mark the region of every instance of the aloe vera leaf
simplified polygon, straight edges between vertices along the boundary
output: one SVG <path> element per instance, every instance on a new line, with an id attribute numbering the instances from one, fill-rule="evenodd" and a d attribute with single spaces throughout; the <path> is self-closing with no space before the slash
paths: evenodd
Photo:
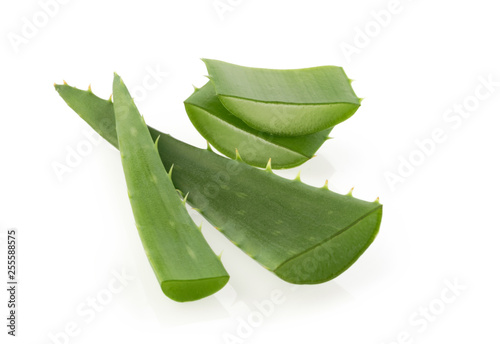
<path id="1" fill-rule="evenodd" d="M 271 157 L 274 169 L 290 168 L 301 164 L 313 157 L 315 153 L 328 138 L 331 128 L 309 135 L 289 137 L 272 135 L 255 130 L 233 115 L 222 105 L 217 96 L 212 82 L 209 82 L 196 91 L 184 102 L 187 113 L 192 123 L 204 138 L 217 149 L 230 158 L 236 158 L 236 149 L 243 158 L 245 162 L 254 166 L 265 167 Z"/>
<path id="2" fill-rule="evenodd" d="M 257 169 L 240 161 L 225 158 L 206 149 L 199 149 L 177 140 L 150 127 L 150 132 L 153 139 L 161 136 L 158 146 L 158 151 L 167 170 L 174 164 L 172 179 L 174 186 L 182 192 L 189 193 L 188 202 L 200 211 L 203 216 L 237 246 L 262 265 L 287 282 L 301 284 L 313 284 L 327 281 L 337 276 L 354 263 L 373 241 L 379 230 L 382 214 L 382 206 L 377 202 L 368 202 L 353 198 L 350 194 L 342 195 L 329 191 L 326 187 L 318 188 L 303 184 L 299 179 L 289 180 L 278 176 L 269 171 Z M 56 85 L 56 89 L 69 106 L 93 128 L 99 127 L 100 123 L 112 121 L 104 119 L 114 117 L 112 107 L 98 114 L 92 112 L 92 107 L 105 108 L 105 101 L 92 94 L 66 85 Z M 103 130 L 104 138 L 113 144 L 112 130 Z M 90 107 L 89 102 L 96 103 Z"/>
<path id="3" fill-rule="evenodd" d="M 230 113 L 238 117 L 255 129 L 277 135 L 292 136 L 311 134 L 334 126 L 352 116 L 360 106 L 360 99 L 356 96 L 342 67 L 324 66 L 310 68 L 285 70 L 254 68 L 240 66 L 216 60 L 202 59 L 205 63 L 209 74 L 209 78 L 213 83 L 220 100 Z"/>
<path id="4" fill-rule="evenodd" d="M 115 74 L 113 85 L 114 111 L 116 123 L 116 130 L 123 168 L 127 184 L 128 192 L 137 228 L 147 256 L 165 295 L 174 300 L 180 302 L 196 300 L 215 293 L 227 283 L 229 277 L 220 260 L 211 249 L 202 234 L 189 215 L 161 161 L 160 157 L 146 125 L 121 78 Z"/>

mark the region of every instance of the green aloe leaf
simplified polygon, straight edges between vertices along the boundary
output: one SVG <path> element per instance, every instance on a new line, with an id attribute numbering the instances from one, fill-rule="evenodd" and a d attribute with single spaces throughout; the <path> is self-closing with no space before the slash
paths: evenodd
<path id="1" fill-rule="evenodd" d="M 211 59 L 203 59 L 219 99 L 229 112 L 238 117 L 250 126 L 258 130 L 272 134 L 286 136 L 294 136 L 311 134 L 334 126 L 352 116 L 360 106 L 360 99 L 356 96 L 342 67 L 330 66 L 324 66 L 301 69 L 286 70 L 266 69 L 245 67 Z"/>
<path id="2" fill-rule="evenodd" d="M 182 302 L 196 300 L 215 293 L 227 283 L 229 277 L 220 260 L 214 253 L 189 215 L 161 161 L 160 157 L 145 123 L 121 78 L 115 74 L 113 86 L 114 110 L 116 125 L 116 136 L 119 143 L 123 168 L 127 184 L 128 192 L 138 231 L 147 256 L 165 295 L 174 300 Z"/>
<path id="3" fill-rule="evenodd" d="M 269 170 L 258 169 L 240 161 L 225 158 L 206 149 L 199 149 L 177 140 L 150 127 L 151 139 L 161 138 L 158 143 L 158 151 L 166 170 L 174 165 L 172 179 L 174 186 L 185 194 L 189 192 L 187 200 L 193 207 L 197 208 L 204 217 L 231 241 L 259 263 L 286 281 L 299 284 L 311 284 L 325 282 L 337 276 L 354 263 L 373 241 L 378 232 L 382 216 L 382 206 L 377 202 L 366 202 L 347 195 L 342 195 L 329 191 L 327 187 L 317 188 L 303 184 L 299 179 L 290 180 L 277 176 Z M 66 85 L 56 85 L 56 89 L 69 106 L 92 127 L 102 133 L 104 138 L 116 146 L 116 138 L 110 128 L 101 129 L 102 123 L 111 124 L 114 116 L 112 106 L 105 105 L 106 101 L 88 92 L 79 90 Z"/>
<path id="4" fill-rule="evenodd" d="M 300 165 L 312 157 L 319 148 L 328 138 L 331 128 L 309 135 L 289 137 L 272 135 L 251 128 L 238 118 L 232 115 L 221 103 L 215 92 L 213 84 L 209 82 L 202 87 L 198 89 L 184 102 L 187 114 L 195 127 L 206 140 L 222 153 L 231 158 L 236 158 L 236 149 L 244 161 L 252 166 L 265 167 L 269 159 L 272 159 L 272 164 L 274 169 L 288 168 Z"/>

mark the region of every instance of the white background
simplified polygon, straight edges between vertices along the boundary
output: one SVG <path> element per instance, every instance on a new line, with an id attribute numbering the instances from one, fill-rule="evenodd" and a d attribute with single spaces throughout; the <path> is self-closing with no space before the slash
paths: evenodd
<path id="1" fill-rule="evenodd" d="M 3 1 L 0 9 L 1 39 L 0 91 L 2 102 L 0 133 L 0 188 L 1 270 L 6 271 L 5 232 L 9 227 L 19 229 L 18 338 L 6 336 L 5 320 L 1 321 L 1 343 L 133 343 L 231 343 L 284 343 L 499 343 L 500 278 L 498 273 L 500 228 L 498 224 L 500 96 L 500 61 L 498 9 L 493 1 L 361 1 L 221 0 L 230 8 L 220 15 L 214 7 L 214 0 L 168 1 L 69 0 L 44 14 L 43 1 Z M 300 168 L 304 182 L 319 186 L 328 178 L 332 189 L 343 194 L 355 185 L 354 196 L 370 201 L 379 196 L 385 208 L 379 236 L 365 254 L 345 273 L 326 284 L 294 288 L 259 266 L 192 211 L 196 223 L 204 222 L 204 233 L 216 252 L 223 251 L 223 261 L 232 278 L 227 286 L 217 294 L 198 302 L 181 304 L 168 300 L 160 290 L 141 247 L 128 200 L 118 152 L 103 141 L 92 144 L 92 151 L 59 179 L 53 167 L 65 163 L 69 151 L 87 143 L 88 127 L 60 98 L 53 88 L 54 82 L 86 88 L 90 82 L 96 95 L 110 97 L 113 72 L 118 72 L 139 97 L 136 102 L 150 125 L 201 148 L 206 144 L 186 117 L 182 101 L 192 93 L 192 85 L 202 86 L 206 79 L 202 56 L 254 67 L 295 68 L 329 64 L 344 66 L 358 96 L 366 98 L 355 116 L 333 130 L 334 139 L 327 142 L 312 160 L 299 168 L 278 173 L 291 179 Z M 115 295 L 105 291 L 123 269 L 134 277 Z M 95 315 L 86 303 L 94 297 L 113 296 Z M 155 69 L 158 82 L 146 92 L 140 87 Z M 1 320 L 7 317 L 7 296 L 4 290 L 0 299 Z M 402 160 L 413 160 L 413 166 L 399 172 Z M 440 142 L 428 144 L 435 131 L 441 132 Z M 483 87 L 480 79 L 493 81 L 490 91 Z M 387 178 L 402 173 L 393 188 Z M 250 331 L 240 333 L 250 315 Z M 27 32 L 27 22 L 36 23 L 35 31 Z M 426 155 L 416 141 L 428 143 Z M 256 303 L 269 306 L 263 316 Z M 465 118 L 456 112 L 465 103 Z M 459 284 L 458 290 L 450 290 L 449 284 Z"/>

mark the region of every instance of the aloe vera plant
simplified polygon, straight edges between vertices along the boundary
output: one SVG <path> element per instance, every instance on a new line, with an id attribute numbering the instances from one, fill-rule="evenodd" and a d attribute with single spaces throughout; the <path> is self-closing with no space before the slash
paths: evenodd
<path id="1" fill-rule="evenodd" d="M 139 113 L 128 91 L 121 78 L 115 74 L 113 85 L 114 113 L 116 124 L 116 135 L 131 204 L 139 233 L 148 258 L 165 295 L 176 301 L 192 301 L 211 295 L 226 284 L 229 277 L 220 260 L 214 253 L 189 215 L 162 163 L 143 118 Z M 162 138 L 158 136 L 156 144 Z"/>
<path id="2" fill-rule="evenodd" d="M 203 59 L 209 73 L 209 77 L 221 102 L 228 111 L 242 120 L 252 128 L 275 135 L 290 136 L 306 135 L 330 128 L 352 116 L 360 106 L 360 99 L 356 96 L 342 67 L 328 66 L 288 70 L 266 69 L 245 67 L 216 60 Z"/>
<path id="3" fill-rule="evenodd" d="M 275 175 L 270 168 L 263 170 L 252 167 L 240 161 L 225 158 L 205 149 L 199 149 L 177 140 L 152 128 L 148 128 L 154 141 L 159 135 L 158 151 L 166 170 L 174 165 L 172 179 L 174 186 L 185 194 L 189 193 L 187 200 L 193 207 L 197 208 L 204 217 L 236 245 L 258 262 L 281 278 L 291 283 L 304 284 L 321 283 L 336 277 L 354 263 L 373 241 L 378 231 L 382 215 L 382 206 L 377 202 L 368 202 L 356 199 L 351 194 L 341 195 L 330 191 L 327 187 L 317 188 L 303 184 L 300 179 L 290 180 Z M 118 148 L 114 120 L 113 105 L 89 92 L 76 89 L 67 85 L 56 85 L 56 89 L 69 106 L 92 127 L 114 146 Z"/>
<path id="4" fill-rule="evenodd" d="M 256 130 L 250 127 L 237 117 L 232 115 L 221 103 L 215 92 L 213 84 L 209 82 L 197 90 L 184 102 L 187 113 L 192 123 L 204 138 L 218 150 L 230 158 L 236 158 L 236 149 L 243 158 L 245 162 L 254 166 L 265 167 L 271 157 L 274 169 L 288 168 L 300 165 L 312 157 L 319 148 L 327 139 L 332 128 L 308 135 L 289 137 L 273 135 Z"/>

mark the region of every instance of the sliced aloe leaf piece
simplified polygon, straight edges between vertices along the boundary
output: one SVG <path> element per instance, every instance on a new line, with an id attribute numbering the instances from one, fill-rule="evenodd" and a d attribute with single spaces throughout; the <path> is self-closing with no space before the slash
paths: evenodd
<path id="1" fill-rule="evenodd" d="M 147 256 L 165 295 L 174 300 L 180 302 L 197 300 L 212 294 L 222 288 L 227 282 L 229 277 L 220 260 L 211 249 L 202 234 L 189 215 L 161 161 L 160 157 L 145 123 L 121 78 L 115 74 L 113 85 L 114 111 L 116 123 L 116 134 L 131 205 L 139 234 Z M 158 135 L 157 140 L 163 140 Z"/>
<path id="2" fill-rule="evenodd" d="M 277 169 L 288 168 L 300 165 L 312 157 L 319 148 L 328 138 L 331 128 L 309 135 L 288 137 L 273 135 L 261 132 L 250 127 L 241 120 L 230 113 L 221 103 L 215 92 L 214 85 L 210 82 L 198 89 L 184 102 L 187 113 L 192 123 L 204 138 L 218 150 L 230 158 L 236 158 L 236 149 L 244 161 L 252 166 L 265 167 L 271 158 L 273 168 Z"/>
<path id="3" fill-rule="evenodd" d="M 219 99 L 229 112 L 241 119 L 250 126 L 258 130 L 272 134 L 286 136 L 294 136 L 310 134 L 332 127 L 352 116 L 360 106 L 360 99 L 356 96 L 342 67 L 324 66 L 301 69 L 280 70 L 245 67 L 216 60 L 204 59 L 210 79 L 213 83 Z"/>
<path id="4" fill-rule="evenodd" d="M 327 187 L 317 188 L 303 184 L 299 179 L 290 180 L 277 176 L 269 170 L 258 169 L 240 161 L 225 158 L 206 149 L 199 149 L 177 140 L 150 127 L 150 132 L 153 140 L 160 136 L 158 151 L 166 170 L 174 165 L 172 179 L 175 187 L 185 194 L 189 192 L 187 200 L 193 207 L 197 208 L 204 217 L 230 240 L 259 263 L 287 282 L 301 284 L 313 284 L 327 281 L 337 276 L 354 263 L 373 241 L 378 232 L 382 215 L 382 206 L 377 202 L 367 202 L 354 198 L 351 194 L 342 195 L 329 191 Z M 105 105 L 106 101 L 86 92 L 64 85 L 57 85 L 56 89 L 69 106 L 93 128 L 99 128 L 101 122 L 112 123 L 113 108 Z M 117 143 L 112 130 L 101 130 L 103 137 L 111 143 Z"/>

